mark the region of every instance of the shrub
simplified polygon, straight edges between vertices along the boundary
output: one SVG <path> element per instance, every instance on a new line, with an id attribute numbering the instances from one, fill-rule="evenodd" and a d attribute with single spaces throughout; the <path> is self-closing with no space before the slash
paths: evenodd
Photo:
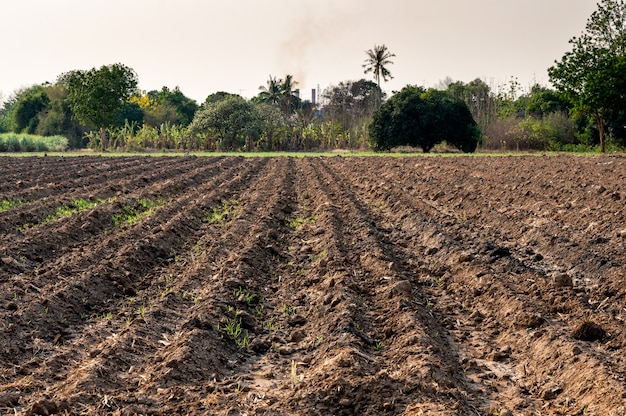
<path id="1" fill-rule="evenodd" d="M 0 134 L 0 152 L 29 152 L 64 151 L 68 149 L 68 139 L 62 136 L 41 136 L 26 134 L 4 133 L 6 134 Z"/>
<path id="2" fill-rule="evenodd" d="M 525 118 L 509 117 L 495 121 L 486 127 L 483 148 L 493 150 L 497 149 L 522 151 L 531 150 L 560 150 L 571 145 L 578 145 L 581 141 L 576 132 L 576 124 L 564 113 L 550 113 L 541 118 L 530 116 Z"/>

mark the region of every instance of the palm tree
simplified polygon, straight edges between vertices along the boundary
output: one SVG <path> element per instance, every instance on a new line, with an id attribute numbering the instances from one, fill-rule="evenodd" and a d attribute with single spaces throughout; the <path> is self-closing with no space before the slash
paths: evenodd
<path id="1" fill-rule="evenodd" d="M 295 94 L 294 88 L 297 84 L 297 82 L 293 80 L 293 75 L 287 74 L 284 80 L 280 85 L 282 95 L 281 106 L 285 114 L 291 114 L 293 109 L 292 108 L 292 103 L 296 100 L 297 96 Z"/>
<path id="2" fill-rule="evenodd" d="M 374 49 L 366 50 L 367 58 L 364 65 L 362 65 L 366 74 L 372 72 L 379 88 L 380 88 L 380 81 L 381 75 L 384 81 L 386 81 L 393 78 L 386 66 L 394 63 L 389 59 L 396 56 L 392 53 L 391 53 L 384 44 L 379 46 L 375 45 Z"/>
<path id="3" fill-rule="evenodd" d="M 286 75 L 284 80 L 270 76 L 266 86 L 260 86 L 259 89 L 261 91 L 258 96 L 258 102 L 265 103 L 278 106 L 286 116 L 292 114 L 298 104 L 298 98 L 295 92 L 294 88 L 297 84 L 292 75 Z"/>
<path id="4" fill-rule="evenodd" d="M 283 94 L 282 89 L 282 80 L 278 80 L 270 75 L 269 79 L 267 82 L 267 86 L 260 86 L 258 89 L 262 91 L 259 94 L 259 101 L 263 103 L 272 104 L 277 105 L 281 103 L 282 98 Z"/>

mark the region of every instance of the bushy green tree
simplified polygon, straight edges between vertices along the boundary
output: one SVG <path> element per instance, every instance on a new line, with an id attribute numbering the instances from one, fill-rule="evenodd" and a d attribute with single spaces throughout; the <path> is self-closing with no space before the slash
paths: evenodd
<path id="1" fill-rule="evenodd" d="M 17 133 L 23 133 L 34 134 L 40 121 L 39 113 L 48 107 L 50 103 L 50 100 L 43 85 L 37 85 L 27 89 L 18 95 L 17 99 L 12 109 L 11 120 L 11 130 Z"/>
<path id="2" fill-rule="evenodd" d="M 145 111 L 136 103 L 130 102 L 125 102 L 120 108 L 117 113 L 115 120 L 113 124 L 116 127 L 124 126 L 126 124 L 133 124 L 139 127 L 143 123 L 145 115 Z"/>
<path id="3" fill-rule="evenodd" d="M 259 119 L 261 132 L 257 143 L 257 147 L 264 151 L 277 151 L 286 150 L 288 140 L 290 136 L 290 130 L 289 125 L 282 112 L 277 106 L 258 102 L 255 106 Z"/>
<path id="4" fill-rule="evenodd" d="M 114 125 L 120 112 L 128 100 L 136 91 L 138 81 L 136 73 L 130 68 L 121 64 L 113 64 L 96 69 L 86 70 L 75 70 L 62 74 L 58 81 L 67 87 L 69 104 L 75 117 L 82 123 L 89 123 L 100 129 L 102 151 L 106 150 L 106 128 Z"/>
<path id="5" fill-rule="evenodd" d="M 456 99 L 446 92 L 431 89 L 422 94 L 422 98 L 426 104 L 426 108 L 423 114 L 423 133 L 426 138 L 427 143 L 433 143 L 433 146 L 444 141 L 453 146 L 467 153 L 471 153 L 475 151 L 477 147 L 480 135 L 480 131 L 467 105 L 461 100 Z"/>
<path id="6" fill-rule="evenodd" d="M 189 128 L 189 134 L 203 136 L 210 144 L 209 148 L 226 151 L 236 151 L 246 149 L 250 151 L 254 149 L 254 143 L 262 134 L 261 123 L 258 112 L 253 104 L 240 97 L 230 97 L 209 105 L 197 112 Z"/>
<path id="7" fill-rule="evenodd" d="M 424 152 L 428 152 L 438 143 L 444 141 L 466 152 L 472 152 L 476 149 L 480 135 L 480 131 L 467 106 L 464 102 L 443 91 L 429 90 L 414 86 L 407 86 L 384 103 L 376 113 L 369 129 L 371 146 L 378 151 L 389 150 L 394 147 L 405 145 L 422 148 Z"/>
<path id="8" fill-rule="evenodd" d="M 177 85 L 172 91 L 164 85 L 160 91 L 151 91 L 147 93 L 151 103 L 144 110 L 145 114 L 144 118 L 146 123 L 151 126 L 159 126 L 164 123 L 175 124 L 185 127 L 191 123 L 198 108 L 196 101 L 184 95 Z"/>
<path id="9" fill-rule="evenodd" d="M 324 108 L 326 112 L 335 118 L 341 120 L 345 127 L 349 129 L 352 119 L 361 117 L 372 116 L 377 109 L 380 100 L 386 96 L 374 82 L 362 79 L 357 81 L 352 81 L 340 82 L 337 86 L 333 86 L 325 90 L 323 95 L 326 101 Z"/>
<path id="10" fill-rule="evenodd" d="M 213 93 L 208 96 L 203 104 L 204 107 L 218 102 L 231 97 L 242 97 L 237 94 L 234 94 L 222 91 L 218 91 L 220 92 Z"/>
<path id="11" fill-rule="evenodd" d="M 554 90 L 535 83 L 531 88 L 526 101 L 525 114 L 528 116 L 539 118 L 555 113 L 559 113 L 568 112 L 569 104 L 563 96 Z"/>
<path id="12" fill-rule="evenodd" d="M 0 110 L 0 120 L 6 127 L 5 131 L 14 131 L 18 133 L 28 133 L 43 136 L 54 136 L 58 135 L 68 138 L 69 148 L 84 148 L 84 132 L 86 127 L 76 120 L 69 103 L 67 88 L 65 84 L 58 82 L 53 84 L 45 83 L 16 91 Z"/>
<path id="13" fill-rule="evenodd" d="M 611 114 L 621 111 L 626 105 L 626 5 L 624 0 L 601 0 L 587 22 L 585 30 L 582 35 L 571 39 L 572 50 L 565 53 L 561 60 L 548 69 L 550 80 L 557 89 L 567 96 L 576 110 L 589 115 L 594 119 L 599 133 L 601 151 L 605 152 L 605 141 L 607 126 L 607 121 Z"/>
<path id="14" fill-rule="evenodd" d="M 69 147 L 74 149 L 79 148 L 83 148 L 85 143 L 83 138 L 85 127 L 75 120 L 74 120 L 72 112 L 67 101 L 67 88 L 59 83 L 45 86 L 46 92 L 50 99 L 50 103 L 48 107 L 39 113 L 39 122 L 36 130 L 36 134 L 44 136 L 62 135 L 68 139 Z"/>
<path id="15" fill-rule="evenodd" d="M 11 109 L 15 102 L 13 96 L 13 99 L 8 99 L 3 102 L 0 108 L 0 133 L 4 133 L 10 131 L 11 118 L 10 117 Z"/>

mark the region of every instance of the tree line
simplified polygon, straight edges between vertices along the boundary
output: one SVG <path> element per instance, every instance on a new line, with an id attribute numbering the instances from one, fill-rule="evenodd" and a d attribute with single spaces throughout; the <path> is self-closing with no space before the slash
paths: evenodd
<path id="1" fill-rule="evenodd" d="M 71 148 L 89 147 L 100 150 L 119 150 L 138 151 L 149 149 L 243 151 L 263 151 L 335 149 L 368 149 L 367 125 L 385 95 L 377 84 L 369 80 L 347 81 L 328 87 L 322 94 L 323 106 L 301 98 L 292 75 L 287 75 L 281 79 L 270 75 L 266 85 L 260 86 L 258 95 L 250 99 L 226 92 L 217 92 L 210 95 L 200 104 L 188 97 L 177 87 L 145 92 L 137 90 L 138 78 L 133 69 L 119 63 L 89 70 L 75 70 L 60 75 L 55 83 L 36 85 L 17 92 L 0 109 L 0 130 L 42 135 L 62 135 L 69 138 Z"/>
<path id="2" fill-rule="evenodd" d="M 487 150 L 610 150 L 626 147 L 626 7 L 623 0 L 601 0 L 581 35 L 570 40 L 572 49 L 547 70 L 553 88 L 536 84 L 525 91 L 514 77 L 505 85 L 493 86 L 478 78 L 468 83 L 447 79 L 431 89 L 410 85 L 387 97 L 380 84 L 392 77 L 389 67 L 394 56 L 384 44 L 367 51 L 363 69 L 365 74 L 372 74 L 374 81 L 364 79 L 343 81 L 324 89 L 318 103 L 303 99 L 298 92 L 298 81 L 288 74 L 281 78 L 271 75 L 255 97 L 249 99 L 227 92 L 212 93 L 200 105 L 177 88 L 146 91 L 137 90 L 138 78 L 134 70 L 119 63 L 89 70 L 74 70 L 60 75 L 56 82 L 37 85 L 17 91 L 0 107 L 0 132 L 30 133 L 45 136 L 61 135 L 68 138 L 71 148 L 138 151 L 147 149 L 249 151 L 360 149 L 388 150 L 400 146 L 410 146 L 429 151 L 442 142 L 464 151 L 472 151 L 478 147 Z"/>

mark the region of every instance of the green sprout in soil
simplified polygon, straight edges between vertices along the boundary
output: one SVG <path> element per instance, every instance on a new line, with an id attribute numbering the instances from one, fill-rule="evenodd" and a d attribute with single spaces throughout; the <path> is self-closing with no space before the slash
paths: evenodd
<path id="1" fill-rule="evenodd" d="M 314 216 L 309 218 L 299 217 L 292 218 L 287 218 L 287 223 L 291 228 L 296 229 L 305 224 L 311 224 L 311 225 L 315 224 L 318 219 L 318 216 Z"/>
<path id="2" fill-rule="evenodd" d="M 257 296 L 253 293 L 246 289 L 240 287 L 237 289 L 233 290 L 233 294 L 235 298 L 239 299 L 241 297 L 249 304 L 250 304 L 254 301 Z"/>
<path id="3" fill-rule="evenodd" d="M 249 346 L 251 342 L 248 332 L 246 331 L 242 337 L 240 339 L 236 340 L 236 343 L 240 348 L 245 349 Z"/>
<path id="4" fill-rule="evenodd" d="M 296 311 L 296 308 L 285 304 L 283 306 L 283 312 L 287 315 L 291 316 L 295 315 Z"/>
<path id="5" fill-rule="evenodd" d="M 233 200 L 228 201 L 222 201 L 222 205 L 218 207 L 214 207 L 210 210 L 206 212 L 202 218 L 202 222 L 211 224 L 215 224 L 219 226 L 223 226 L 230 223 L 234 217 L 238 215 L 241 210 L 239 206 L 239 201 Z"/>
<path id="6" fill-rule="evenodd" d="M 100 200 L 91 201 L 84 199 L 76 199 L 69 204 L 59 207 L 55 210 L 55 214 L 48 216 L 44 221 L 44 223 L 54 221 L 63 218 L 68 217 L 76 213 L 90 209 L 94 207 L 98 204 L 103 202 Z"/>
<path id="7" fill-rule="evenodd" d="M 282 325 L 278 324 L 279 323 L 274 322 L 274 317 L 270 317 L 268 320 L 263 323 L 263 327 L 269 330 L 271 332 L 269 333 L 275 332 L 281 329 L 282 329 Z"/>
<path id="8" fill-rule="evenodd" d="M 140 305 L 138 309 L 138 312 L 141 317 L 141 318 L 145 319 L 146 309 L 145 305 Z"/>
<path id="9" fill-rule="evenodd" d="M 297 365 L 294 359 L 291 362 L 291 373 L 292 389 L 295 389 L 295 387 L 298 381 L 297 372 Z"/>
<path id="10" fill-rule="evenodd" d="M 115 226 L 117 226 L 125 223 L 130 224 L 134 224 L 140 221 L 143 217 L 151 215 L 156 209 L 166 204 L 165 201 L 156 201 L 146 198 L 141 198 L 133 204 L 123 206 L 122 212 L 113 216 L 112 221 Z"/>
<path id="11" fill-rule="evenodd" d="M 23 202 L 19 200 L 15 199 L 7 198 L 9 199 L 4 199 L 0 200 L 0 212 L 8 210 L 19 206 L 23 204 Z"/>
<path id="12" fill-rule="evenodd" d="M 70 216 L 74 214 L 94 207 L 104 201 L 98 199 L 94 201 L 90 201 L 85 199 L 77 199 L 68 204 L 57 207 L 54 214 L 49 215 L 38 224 L 44 224 Z M 38 223 L 27 223 L 17 227 L 18 230 L 23 231 L 29 228 L 36 226 Z M 2 202 L 3 208 L 6 201 L 5 199 Z M 6 206 L 10 206 L 8 202 Z M 1 212 L 4 209 L 0 209 Z"/>
<path id="13" fill-rule="evenodd" d="M 218 323 L 218 331 L 222 331 L 235 341 L 235 344 L 239 347 L 243 349 L 247 348 L 250 344 L 251 341 L 248 333 L 243 331 L 241 318 L 237 312 L 237 311 L 234 318 L 229 318 L 223 323 Z"/>

